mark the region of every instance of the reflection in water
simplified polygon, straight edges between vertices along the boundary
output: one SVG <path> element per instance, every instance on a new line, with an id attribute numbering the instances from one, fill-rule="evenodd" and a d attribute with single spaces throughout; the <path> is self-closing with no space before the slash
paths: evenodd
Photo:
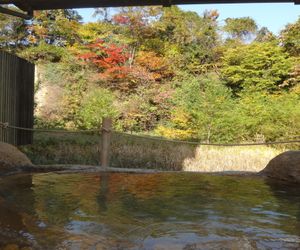
<path id="1" fill-rule="evenodd" d="M 10 244 L 16 244 L 21 247 L 31 246 L 35 249 L 187 249 L 278 249 L 282 248 L 295 249 L 300 248 L 300 187 L 287 187 L 255 178 L 205 175 L 188 173 L 139 174 L 104 173 L 100 174 L 51 174 L 22 175 L 0 178 L 0 248 Z"/>

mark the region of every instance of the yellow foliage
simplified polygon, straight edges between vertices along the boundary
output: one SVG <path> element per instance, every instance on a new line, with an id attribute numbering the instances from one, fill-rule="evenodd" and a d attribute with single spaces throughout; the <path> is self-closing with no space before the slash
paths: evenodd
<path id="1" fill-rule="evenodd" d="M 174 123 L 181 127 L 188 127 L 190 119 L 189 115 L 182 110 L 181 109 L 177 109 L 172 115 L 171 119 L 173 123 Z"/>
<path id="2" fill-rule="evenodd" d="M 296 85 L 293 89 L 292 92 L 298 95 L 300 95 L 300 84 Z"/>
<path id="3" fill-rule="evenodd" d="M 161 125 L 156 128 L 155 132 L 160 135 L 167 138 L 174 139 L 184 140 L 185 139 L 191 138 L 194 133 L 194 131 L 190 129 L 183 129 L 171 128 L 163 126 L 162 127 Z"/>
<path id="4" fill-rule="evenodd" d="M 184 112 L 185 111 L 181 109 L 177 109 L 172 115 L 171 119 L 173 125 L 174 123 L 176 127 L 170 127 L 162 126 L 162 125 L 157 127 L 156 132 L 157 133 L 162 136 L 167 138 L 174 139 L 180 139 L 182 140 L 190 138 L 195 134 L 195 131 L 190 128 L 190 118 L 188 114 Z"/>

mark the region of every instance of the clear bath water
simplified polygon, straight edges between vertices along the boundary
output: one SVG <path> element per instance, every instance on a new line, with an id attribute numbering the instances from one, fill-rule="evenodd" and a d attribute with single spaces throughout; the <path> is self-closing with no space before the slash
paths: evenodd
<path id="1" fill-rule="evenodd" d="M 300 187 L 283 185 L 272 183 L 256 177 L 219 176 L 190 173 L 131 174 L 121 173 L 107 173 L 65 174 L 50 173 L 46 174 L 28 174 L 0 178 L 0 248 L 15 247 L 15 249 L 161 249 L 268 249 L 300 249 Z"/>

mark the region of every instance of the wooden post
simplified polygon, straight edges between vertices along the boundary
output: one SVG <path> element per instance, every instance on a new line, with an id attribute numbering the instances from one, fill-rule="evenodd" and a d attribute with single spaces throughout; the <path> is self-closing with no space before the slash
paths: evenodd
<path id="1" fill-rule="evenodd" d="M 100 161 L 101 167 L 109 167 L 110 149 L 111 136 L 112 124 L 112 119 L 110 118 L 103 118 L 101 132 L 102 136 L 101 137 L 101 156 Z"/>

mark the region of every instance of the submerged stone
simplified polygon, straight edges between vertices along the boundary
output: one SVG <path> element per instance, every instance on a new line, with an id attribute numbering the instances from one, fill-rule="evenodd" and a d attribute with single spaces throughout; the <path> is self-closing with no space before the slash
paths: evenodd
<path id="1" fill-rule="evenodd" d="M 33 165 L 26 155 L 19 151 L 16 147 L 6 143 L 0 142 L 0 173 L 6 172 L 15 169 L 19 167 L 22 167 L 33 166 Z"/>
<path id="2" fill-rule="evenodd" d="M 293 183 L 300 183 L 300 151 L 287 151 L 277 156 L 270 161 L 264 170 L 261 171 L 262 174 L 267 176 L 268 177 L 276 179 Z"/>

